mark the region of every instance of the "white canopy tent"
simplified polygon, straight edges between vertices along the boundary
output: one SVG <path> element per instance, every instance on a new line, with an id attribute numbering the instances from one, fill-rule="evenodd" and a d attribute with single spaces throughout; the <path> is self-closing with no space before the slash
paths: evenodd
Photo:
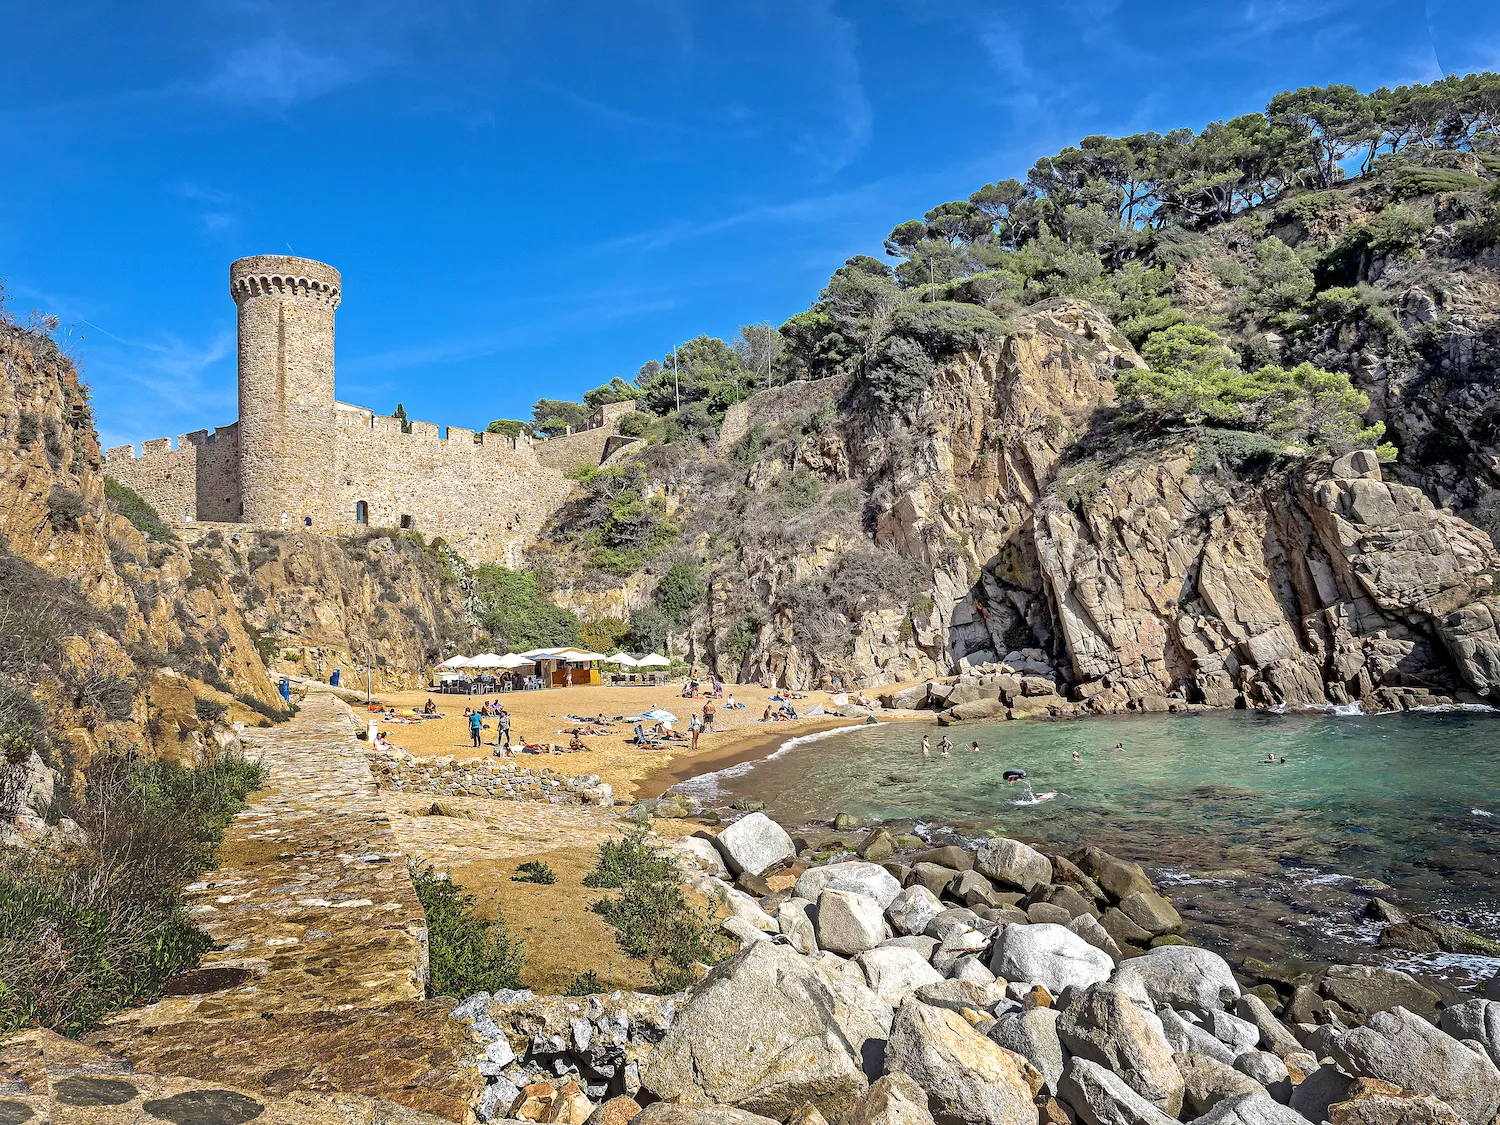
<path id="1" fill-rule="evenodd" d="M 469 658 L 462 655 L 456 655 L 436 665 L 437 669 L 443 671 L 451 671 L 466 668 L 471 666 Z"/>
<path id="2" fill-rule="evenodd" d="M 503 659 L 500 655 L 493 653 L 482 653 L 472 658 L 469 663 L 470 667 L 477 669 L 491 669 L 504 667 Z"/>
<path id="3" fill-rule="evenodd" d="M 535 667 L 535 661 L 515 653 L 508 653 L 499 657 L 499 662 L 496 667 L 512 670 L 527 667 Z"/>
<path id="4" fill-rule="evenodd" d="M 606 656 L 601 662 L 619 665 L 623 667 L 632 667 L 636 666 L 636 662 L 634 658 L 625 653 L 617 653 L 610 656 Z"/>
<path id="5" fill-rule="evenodd" d="M 665 667 L 670 665 L 671 661 L 666 657 L 655 653 L 651 653 L 639 659 L 635 662 L 636 666 L 643 667 Z"/>

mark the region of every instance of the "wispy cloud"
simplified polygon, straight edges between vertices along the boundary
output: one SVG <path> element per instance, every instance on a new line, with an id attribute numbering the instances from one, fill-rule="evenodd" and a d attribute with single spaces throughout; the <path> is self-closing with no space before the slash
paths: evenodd
<path id="1" fill-rule="evenodd" d="M 869 144 L 873 133 L 874 112 L 865 87 L 859 55 L 857 33 L 852 21 L 837 15 L 832 0 L 823 0 L 806 8 L 810 34 L 827 46 L 822 66 L 829 89 L 833 119 L 830 132 L 806 137 L 796 146 L 821 166 L 824 175 L 833 175 L 851 164 Z"/>
<path id="2" fill-rule="evenodd" d="M 108 447 L 225 424 L 234 420 L 237 395 L 225 361 L 235 352 L 235 332 L 225 329 L 203 341 L 191 342 L 168 335 L 155 340 L 130 340 L 85 323 L 120 346 L 89 348 L 89 372 L 101 399 L 100 417 L 109 421 L 101 430 L 101 443 Z"/>

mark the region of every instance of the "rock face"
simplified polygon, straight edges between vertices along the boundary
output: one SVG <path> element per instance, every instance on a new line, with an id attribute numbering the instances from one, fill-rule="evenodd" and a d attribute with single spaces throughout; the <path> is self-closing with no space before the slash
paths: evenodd
<path id="1" fill-rule="evenodd" d="M 899 1071 L 911 1077 L 927 1094 L 934 1118 L 941 1125 L 1034 1125 L 1037 1116 L 1031 1100 L 1042 1084 L 1042 1075 L 1022 1057 L 991 1042 L 955 1013 L 909 1000 L 897 1010 L 886 1049 L 885 1066 L 888 1071 Z"/>
<path id="2" fill-rule="evenodd" d="M 1169 1125 L 1174 1119 L 1135 1092 L 1120 1078 L 1104 1067 L 1092 1061 L 1075 1057 L 1069 1060 L 1059 1085 L 1059 1095 L 1087 1125 Z"/>
<path id="3" fill-rule="evenodd" d="M 694 1105 L 728 1105 L 782 1120 L 805 1101 L 811 1101 L 831 1120 L 843 1115 L 867 1090 L 867 1082 L 855 1050 L 831 1017 L 842 1006 L 812 965 L 788 947 L 763 942 L 751 944 L 713 970 L 698 987 L 666 1037 L 647 1057 L 641 1076 L 642 1084 L 660 1099 Z"/>
<path id="4" fill-rule="evenodd" d="M 933 1119 L 927 1107 L 928 1100 L 925 1091 L 904 1073 L 898 1071 L 881 1078 L 873 1083 L 867 1096 L 847 1119 L 845 1125 L 933 1125 Z"/>

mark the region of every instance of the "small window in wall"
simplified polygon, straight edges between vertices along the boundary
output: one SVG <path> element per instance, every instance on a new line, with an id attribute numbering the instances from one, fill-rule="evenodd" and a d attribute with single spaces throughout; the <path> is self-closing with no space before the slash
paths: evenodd
<path id="1" fill-rule="evenodd" d="M 413 518 L 408 514 L 401 514 L 399 524 L 401 530 L 411 530 L 413 527 Z"/>
<path id="2" fill-rule="evenodd" d="M 368 503 L 362 500 L 356 502 L 354 513 L 355 522 L 359 525 L 367 525 L 369 521 L 368 516 Z"/>

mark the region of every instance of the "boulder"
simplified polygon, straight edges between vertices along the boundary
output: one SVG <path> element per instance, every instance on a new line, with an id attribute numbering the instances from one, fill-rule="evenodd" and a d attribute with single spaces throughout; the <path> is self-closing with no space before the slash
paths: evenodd
<path id="1" fill-rule="evenodd" d="M 792 898 L 779 904 L 772 915 L 776 922 L 779 931 L 800 954 L 809 955 L 817 952 L 816 932 L 808 910 L 812 905 L 804 900 Z"/>
<path id="2" fill-rule="evenodd" d="M 751 942 L 771 940 L 771 935 L 767 932 L 757 928 L 742 918 L 735 916 L 721 920 L 720 928 L 736 940 L 738 944 L 742 946 Z"/>
<path id="3" fill-rule="evenodd" d="M 915 951 L 923 959 L 924 963 L 929 963 L 941 946 L 936 939 L 919 935 L 890 937 L 884 940 L 878 948 L 898 948 Z"/>
<path id="4" fill-rule="evenodd" d="M 1137 981 L 1157 1007 L 1167 1006 L 1193 1012 L 1201 1017 L 1210 1009 L 1222 1009 L 1240 996 L 1239 987 L 1227 962 L 1212 951 L 1190 946 L 1172 946 L 1153 950 L 1142 956 L 1126 960 L 1116 972 L 1116 980 L 1123 982 Z"/>
<path id="5" fill-rule="evenodd" d="M 1066 987 L 1086 988 L 1108 978 L 1114 966 L 1108 955 L 1097 949 L 1069 930 L 1059 925 L 1037 924 L 1033 925 L 1006 925 L 995 941 L 990 967 L 997 976 L 1009 981 L 1022 981 L 1041 984 L 1056 996 Z"/>
<path id="6" fill-rule="evenodd" d="M 1306 1120 L 1288 1107 L 1277 1102 L 1262 1092 L 1240 1094 L 1221 1101 L 1208 1112 L 1195 1120 L 1206 1125 L 1307 1125 Z"/>
<path id="7" fill-rule="evenodd" d="M 998 1017 L 987 1033 L 993 1042 L 1027 1059 L 1042 1075 L 1045 1090 L 1050 1094 L 1056 1094 L 1066 1058 L 1056 1026 L 1060 1013 L 1050 1008 L 1032 1008 L 1023 1011 L 1005 1014 Z"/>
<path id="8" fill-rule="evenodd" d="M 1488 1056 L 1473 1050 L 1403 1007 L 1369 1015 L 1364 1025 L 1348 1031 L 1332 1049 L 1333 1059 L 1350 1075 L 1384 1079 L 1416 1094 L 1429 1094 L 1443 1100 L 1472 1125 L 1491 1125 L 1500 1111 L 1500 1071 Z"/>
<path id="9" fill-rule="evenodd" d="M 1005 989 L 991 978 L 990 982 L 978 982 L 956 979 L 946 979 L 926 984 L 916 989 L 915 996 L 923 1003 L 961 1013 L 966 1009 L 986 1014 L 1006 1000 Z"/>
<path id="10" fill-rule="evenodd" d="M 1175 1121 L 1128 1086 L 1124 1081 L 1104 1067 L 1087 1059 L 1073 1057 L 1068 1060 L 1058 1084 L 1058 1096 L 1075 1111 L 1085 1125 L 1175 1125 Z"/>
<path id="11" fill-rule="evenodd" d="M 707 874 L 718 877 L 727 876 L 728 870 L 718 850 L 711 840 L 696 835 L 679 838 L 673 845 L 685 865 L 696 868 Z"/>
<path id="12" fill-rule="evenodd" d="M 1117 907 L 1111 906 L 1104 911 L 1100 918 L 1101 926 L 1122 949 L 1131 945 L 1144 945 L 1151 940 L 1152 934 L 1135 923 Z"/>
<path id="13" fill-rule="evenodd" d="M 1128 896 L 1120 901 L 1119 908 L 1130 920 L 1153 936 L 1177 933 L 1185 928 L 1183 920 L 1171 903 L 1154 891 L 1143 891 Z"/>
<path id="14" fill-rule="evenodd" d="M 935 893 L 918 882 L 902 890 L 886 908 L 886 914 L 895 933 L 906 936 L 919 935 L 924 933 L 928 924 L 945 908 Z"/>
<path id="15" fill-rule="evenodd" d="M 893 1007 L 900 1005 L 920 987 L 946 981 L 918 951 L 906 948 L 880 947 L 861 952 L 855 959 L 863 970 L 870 989 L 883 1001 Z"/>
<path id="16" fill-rule="evenodd" d="M 779 927 L 775 919 L 763 910 L 755 899 L 738 889 L 728 888 L 721 894 L 724 903 L 734 917 L 742 919 L 755 928 L 770 933 L 779 932 Z"/>
<path id="17" fill-rule="evenodd" d="M 1210 1034 L 1201 1026 L 1188 1020 L 1171 1008 L 1163 1007 L 1158 1014 L 1167 1040 L 1175 1053 L 1190 1053 L 1214 1058 L 1228 1065 L 1233 1063 L 1235 1056 L 1229 1047 Z"/>
<path id="18" fill-rule="evenodd" d="M 1213 1057 L 1186 1052 L 1177 1055 L 1175 1061 L 1182 1078 L 1184 1107 L 1189 1117 L 1200 1117 L 1224 1100 L 1241 1095 L 1267 1096 L 1266 1092 L 1254 1079 Z"/>
<path id="19" fill-rule="evenodd" d="M 1096 847 L 1088 846 L 1072 854 L 1069 859 L 1081 871 L 1090 878 L 1111 898 L 1118 901 L 1140 892 L 1148 892 L 1154 889 L 1143 869 L 1137 864 L 1121 860 Z"/>
<path id="20" fill-rule="evenodd" d="M 1228 1046 L 1236 1056 L 1255 1047 L 1259 1041 L 1260 1031 L 1254 1023 L 1216 1008 L 1204 1012 L 1202 1017 L 1204 1026 L 1216 1039 Z"/>
<path id="21" fill-rule="evenodd" d="M 1372 965 L 1335 965 L 1328 968 L 1318 990 L 1322 995 L 1352 1012 L 1363 1014 L 1385 1011 L 1400 1006 L 1410 1011 L 1425 1014 L 1436 1011 L 1440 996 L 1405 972 Z"/>
<path id="22" fill-rule="evenodd" d="M 1104 1065 L 1126 1082 L 1135 1092 L 1172 1117 L 1177 1115 L 1183 1104 L 1184 1082 L 1158 1016 L 1140 1009 L 1123 988 L 1108 982 L 1089 987 L 1059 1018 L 1056 1030 L 1064 1046 L 1074 1055 Z"/>
<path id="23" fill-rule="evenodd" d="M 1330 1104 L 1345 1100 L 1353 1079 L 1329 1062 L 1319 1066 L 1294 1087 L 1289 1106 L 1301 1116 L 1315 1123 L 1327 1121 Z"/>
<path id="24" fill-rule="evenodd" d="M 1234 1058 L 1233 1066 L 1238 1071 L 1254 1080 L 1269 1093 L 1273 1099 L 1283 1104 L 1289 1103 L 1292 1090 L 1292 1084 L 1287 1066 L 1280 1058 L 1269 1052 L 1251 1049 Z"/>
<path id="25" fill-rule="evenodd" d="M 876 947 L 885 939 L 886 931 L 882 908 L 878 901 L 862 894 L 838 890 L 825 890 L 818 896 L 815 929 L 818 948 L 846 956 L 851 956 Z"/>
<path id="26" fill-rule="evenodd" d="M 868 1085 L 856 1048 L 837 1020 L 843 1006 L 812 964 L 787 946 L 762 941 L 750 945 L 712 970 L 696 988 L 667 1033 L 642 1062 L 641 1084 L 659 1099 L 694 1105 L 729 1105 L 782 1120 L 807 1100 L 832 1120 L 844 1114 L 862 1097 Z"/>
<path id="27" fill-rule="evenodd" d="M 908 857 L 911 864 L 927 863 L 946 867 L 956 871 L 971 870 L 974 865 L 974 854 L 958 845 L 949 845 L 918 852 Z"/>
<path id="28" fill-rule="evenodd" d="M 892 692 L 880 694 L 879 700 L 885 708 L 900 710 L 914 710 L 928 707 L 929 686 L 926 682 Z"/>
<path id="29" fill-rule="evenodd" d="M 730 871 L 737 875 L 744 871 L 758 876 L 778 863 L 794 858 L 796 854 L 791 838 L 782 827 L 761 812 L 754 812 L 733 823 L 719 833 L 714 842 Z"/>
<path id="30" fill-rule="evenodd" d="M 1047 923 L 1060 925 L 1066 928 L 1073 919 L 1066 909 L 1046 902 L 1036 902 L 1026 909 L 1027 920 L 1031 923 Z"/>
<path id="31" fill-rule="evenodd" d="M 873 1080 L 883 1073 L 884 1049 L 894 1014 L 893 1008 L 880 999 L 868 986 L 862 969 L 854 961 L 847 961 L 832 953 L 822 952 L 809 958 L 808 962 L 823 980 L 836 1000 L 833 1016 L 835 1022 L 858 1056 L 867 1079 Z"/>
<path id="32" fill-rule="evenodd" d="M 950 896 L 963 902 L 972 908 L 977 905 L 990 905 L 987 899 L 995 890 L 994 885 L 980 872 L 971 870 L 959 872 L 948 887 L 947 892 Z M 976 903 L 970 901 L 970 894 L 980 895 L 980 901 Z"/>
<path id="33" fill-rule="evenodd" d="M 1493 1062 L 1500 1066 L 1500 1001 L 1478 998 L 1445 1009 L 1440 1016 L 1440 1028 L 1447 1034 L 1459 1040 L 1472 1040 L 1481 1044 Z"/>
<path id="34" fill-rule="evenodd" d="M 927 1094 L 933 1116 L 940 1125 L 1035 1125 L 1037 1118 L 1032 1099 L 1042 1085 L 1042 1075 L 1021 1056 L 1000 1047 L 970 1026 L 960 1015 L 910 999 L 897 1010 L 886 1047 L 885 1064 L 887 1072 L 901 1071 L 916 1081 Z"/>
<path id="35" fill-rule="evenodd" d="M 934 1125 L 933 1117 L 929 1111 L 927 1094 L 911 1077 L 897 1070 L 875 1081 L 863 1101 L 856 1106 L 845 1120 L 844 1125 Z"/>
<path id="36" fill-rule="evenodd" d="M 1244 995 L 1234 1002 L 1234 1013 L 1256 1025 L 1260 1035 L 1259 1045 L 1283 1060 L 1289 1055 L 1300 1052 L 1301 1044 L 1284 1024 L 1276 1018 L 1264 1001 L 1257 996 Z"/>
<path id="37" fill-rule="evenodd" d="M 876 864 L 857 860 L 852 860 L 811 868 L 798 877 L 794 892 L 797 897 L 817 902 L 821 893 L 827 889 L 854 893 L 875 899 L 883 910 L 895 899 L 902 889 L 900 884 L 888 871 Z"/>
<path id="38" fill-rule="evenodd" d="M 628 1095 L 618 1095 L 607 1100 L 594 1109 L 584 1125 L 628 1125 L 641 1111 L 639 1104 Z M 744 1111 L 732 1111 L 740 1114 Z"/>
<path id="39" fill-rule="evenodd" d="M 1031 899 L 1064 909 L 1072 920 L 1086 915 L 1097 920 L 1098 911 L 1091 900 L 1075 887 L 1062 884 L 1054 884 L 1036 888 L 1029 894 Z"/>
<path id="40" fill-rule="evenodd" d="M 665 1102 L 656 1102 L 642 1110 L 632 1120 L 631 1125 L 780 1125 L 772 1119 L 744 1110 L 722 1105 L 692 1104 L 676 1104 Z"/>
<path id="41" fill-rule="evenodd" d="M 1067 928 L 1090 944 L 1108 955 L 1115 964 L 1119 963 L 1123 957 L 1121 947 L 1110 935 L 1095 916 L 1088 912 L 1075 917 L 1068 923 Z"/>
<path id="42" fill-rule="evenodd" d="M 864 859 L 877 863 L 890 858 L 896 851 L 895 840 L 887 828 L 881 826 L 873 829 L 855 851 Z"/>
<path id="43" fill-rule="evenodd" d="M 1358 1079 L 1352 1085 L 1347 1099 L 1329 1107 L 1330 1125 L 1462 1125 L 1462 1120 L 1454 1110 L 1443 1101 L 1430 1095 L 1417 1095 L 1406 1092 L 1394 1084 L 1372 1079 Z"/>
<path id="44" fill-rule="evenodd" d="M 1017 887 L 1028 892 L 1038 885 L 1050 883 L 1052 879 L 1052 864 L 1044 855 L 1022 842 L 1006 838 L 983 840 L 975 853 L 975 869 L 1000 885 Z"/>
<path id="45" fill-rule="evenodd" d="M 997 982 L 994 974 L 985 964 L 981 954 L 969 954 L 958 958 L 949 971 L 950 979 L 981 984 L 989 984 Z"/>
<path id="46" fill-rule="evenodd" d="M 952 868 L 934 863 L 921 861 L 913 864 L 905 882 L 908 888 L 917 885 L 924 887 L 935 896 L 940 896 L 951 886 L 954 880 L 960 873 L 959 869 Z"/>

